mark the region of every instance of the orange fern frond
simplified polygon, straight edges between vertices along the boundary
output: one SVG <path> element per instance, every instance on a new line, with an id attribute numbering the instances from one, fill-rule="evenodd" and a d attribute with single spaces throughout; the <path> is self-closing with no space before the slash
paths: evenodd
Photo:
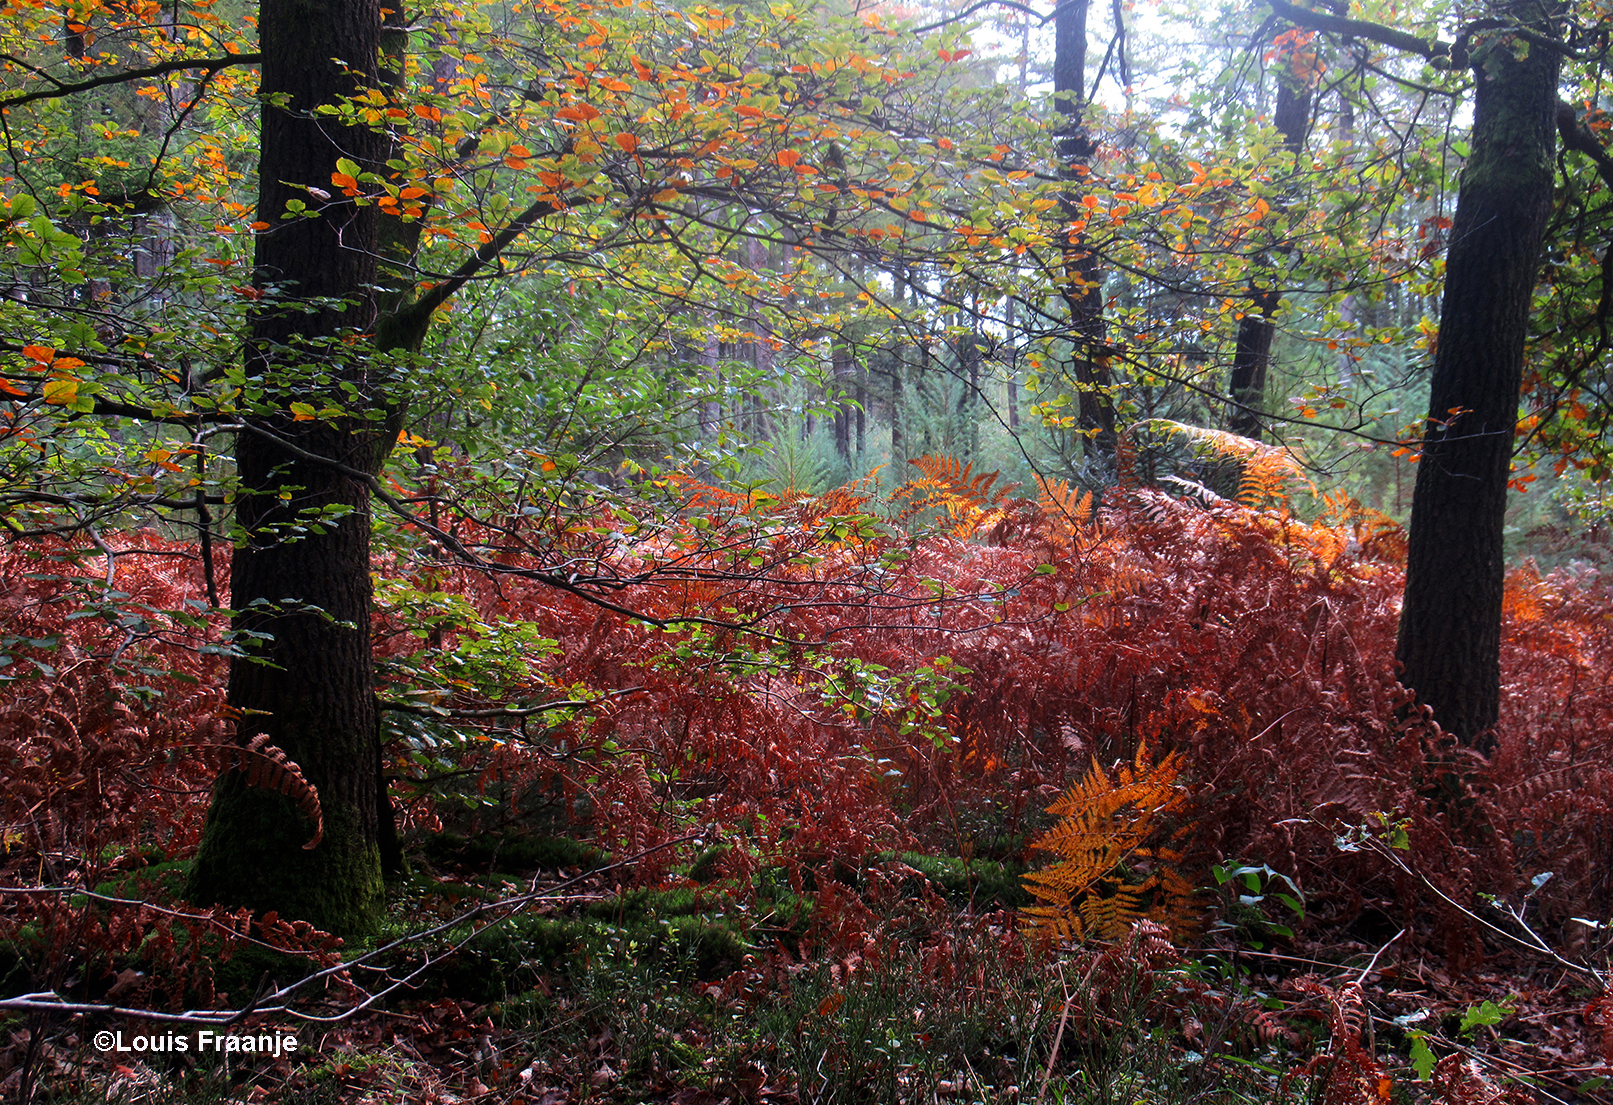
<path id="1" fill-rule="evenodd" d="M 1031 846 L 1060 857 L 1057 863 L 1023 877 L 1028 891 L 1040 902 L 1023 910 L 1026 927 L 1035 934 L 1057 940 L 1118 939 L 1144 919 L 1164 925 L 1181 936 L 1197 930 L 1201 919 L 1192 884 L 1179 872 L 1185 856 L 1181 847 L 1193 827 L 1175 818 L 1187 805 L 1187 792 L 1177 781 L 1185 762 L 1177 752 L 1150 764 L 1147 749 L 1140 749 L 1134 765 L 1119 764 L 1112 776 L 1094 762 L 1084 778 L 1075 782 L 1048 810 L 1062 819 Z"/>

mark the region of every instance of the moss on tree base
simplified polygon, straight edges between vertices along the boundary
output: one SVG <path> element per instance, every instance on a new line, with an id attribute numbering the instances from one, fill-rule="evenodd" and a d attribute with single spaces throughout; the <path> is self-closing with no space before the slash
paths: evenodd
<path id="1" fill-rule="evenodd" d="M 362 830 L 353 807 L 337 804 L 324 807 L 324 837 L 316 849 L 303 850 L 313 828 L 287 796 L 246 786 L 237 772 L 221 779 L 208 817 L 199 854 L 185 893 L 199 905 L 247 906 L 259 913 L 275 910 L 283 920 L 306 920 L 320 929 L 346 937 L 366 935 L 376 928 L 385 896 L 379 850 Z"/>

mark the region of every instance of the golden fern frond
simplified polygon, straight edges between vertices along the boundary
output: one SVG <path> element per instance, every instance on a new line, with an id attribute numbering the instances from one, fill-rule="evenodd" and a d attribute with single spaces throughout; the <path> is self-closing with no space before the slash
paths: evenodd
<path id="1" fill-rule="evenodd" d="M 1054 523 L 1061 536 L 1078 538 L 1091 523 L 1093 502 L 1092 492 L 1079 493 L 1070 487 L 1068 481 L 1060 479 L 1049 479 L 1038 474 L 1034 476 L 1038 489 L 1037 503 L 1046 517 Z"/>
<path id="2" fill-rule="evenodd" d="M 1084 942 L 1086 934 L 1079 915 L 1071 912 L 1065 902 L 1052 906 L 1029 906 L 1022 910 L 1030 926 L 1037 932 L 1056 942 Z"/>
<path id="3" fill-rule="evenodd" d="M 1166 816 L 1184 809 L 1189 796 L 1178 780 L 1185 761 L 1175 752 L 1153 763 L 1145 746 L 1132 764 L 1120 763 L 1110 774 L 1095 763 L 1048 809 L 1061 820 L 1033 842 L 1032 847 L 1059 857 L 1052 865 L 1024 876 L 1025 889 L 1041 903 L 1023 911 L 1023 924 L 1036 935 L 1053 939 L 1120 938 L 1140 920 L 1154 920 L 1185 936 L 1197 929 L 1199 913 L 1193 887 L 1180 871 L 1186 855 L 1182 845 L 1193 827 Z"/>
<path id="4" fill-rule="evenodd" d="M 997 470 L 974 474 L 972 462 L 960 463 L 957 458 L 933 455 L 926 455 L 909 461 L 918 467 L 925 477 L 958 501 L 981 507 L 997 502 L 1003 494 L 992 495 L 991 490 L 999 474 Z"/>
<path id="5" fill-rule="evenodd" d="M 946 519 L 951 522 L 953 535 L 961 539 L 973 537 L 982 530 L 1003 524 L 1006 518 L 1005 505 L 1018 484 L 994 488 L 999 472 L 974 473 L 972 463 L 963 463 L 952 457 L 927 455 L 909 461 L 922 472 L 921 477 L 903 484 L 891 494 L 891 502 L 906 502 L 897 520 L 904 523 L 927 509 L 944 511 Z"/>
<path id="6" fill-rule="evenodd" d="M 1286 481 L 1295 475 L 1298 466 L 1283 452 L 1256 452 L 1242 458 L 1242 475 L 1238 495 L 1238 501 L 1249 508 L 1270 501 L 1285 505 L 1288 500 Z M 1314 490 L 1314 485 L 1300 471 L 1297 477 Z"/>
<path id="7" fill-rule="evenodd" d="M 1216 429 L 1194 426 L 1167 419 L 1152 419 L 1140 424 L 1163 431 L 1170 437 L 1186 437 L 1196 452 L 1207 457 L 1241 461 L 1243 469 L 1238 498 L 1246 506 L 1256 506 L 1269 500 L 1284 506 L 1288 500 L 1288 481 L 1293 480 L 1314 495 L 1318 492 L 1296 455 L 1289 449 Z"/>

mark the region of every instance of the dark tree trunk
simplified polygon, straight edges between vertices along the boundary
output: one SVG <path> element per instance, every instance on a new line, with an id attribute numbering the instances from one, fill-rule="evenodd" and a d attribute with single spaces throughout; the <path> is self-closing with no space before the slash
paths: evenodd
<path id="1" fill-rule="evenodd" d="M 1518 61 L 1511 38 L 1496 34 L 1473 53 L 1476 93 L 1471 159 L 1465 168 L 1452 232 L 1430 401 L 1413 500 L 1406 588 L 1397 647 L 1402 682 L 1432 709 L 1437 722 L 1464 743 L 1490 752 L 1499 708 L 1499 643 L 1503 590 L 1503 525 L 1529 312 L 1544 231 L 1553 200 L 1554 115 L 1560 57 L 1536 46 Z"/>
<path id="2" fill-rule="evenodd" d="M 1066 225 L 1061 250 L 1061 294 L 1068 312 L 1068 337 L 1072 345 L 1073 370 L 1079 394 L 1079 426 L 1086 439 L 1085 454 L 1092 467 L 1104 473 L 1114 468 L 1116 426 L 1111 386 L 1110 359 L 1103 316 L 1102 273 L 1099 260 L 1076 225 L 1084 225 L 1086 211 L 1080 202 L 1080 188 L 1097 147 L 1084 122 L 1087 1 L 1061 4 L 1055 17 L 1054 106 L 1059 113 L 1057 150 L 1059 175 L 1067 184 L 1060 202 Z"/>
<path id="3" fill-rule="evenodd" d="M 379 0 L 263 0 L 259 20 L 263 59 L 259 219 L 269 225 L 256 242 L 256 283 L 266 291 L 265 308 L 254 322 L 247 357 L 248 375 L 262 381 L 266 406 L 282 413 L 254 416 L 236 444 L 238 521 L 244 536 L 233 558 L 232 602 L 246 655 L 232 662 L 228 693 L 241 742 L 264 732 L 298 764 L 320 793 L 325 826 L 324 842 L 310 852 L 301 848 L 312 832 L 288 797 L 244 786 L 239 772 L 225 775 L 217 785 L 190 887 L 193 900 L 273 910 L 346 935 L 373 929 L 383 894 L 377 830 L 376 715 L 370 637 L 370 521 L 368 488 L 359 474 L 375 471 L 388 444 L 360 418 L 293 420 L 289 403 L 374 408 L 382 402 L 362 360 L 370 345 L 344 340 L 375 325 L 377 209 L 318 200 L 298 184 L 329 190 L 339 156 L 369 168 L 385 160 L 386 138 L 366 128 L 342 128 L 312 109 L 376 84 L 381 21 Z M 319 211 L 318 217 L 281 218 L 293 198 Z M 290 97 L 282 107 L 266 102 L 276 94 Z"/>
<path id="4" fill-rule="evenodd" d="M 1230 376 L 1230 394 L 1233 404 L 1227 423 L 1229 432 L 1257 440 L 1262 436 L 1261 410 L 1263 406 L 1274 328 L 1272 319 L 1281 303 L 1281 293 L 1267 286 L 1259 275 L 1250 283 L 1251 308 L 1240 321 Z M 1309 122 L 1311 99 L 1309 87 L 1285 72 L 1278 75 L 1277 105 L 1273 122 L 1282 138 L 1284 149 L 1298 156 L 1303 147 Z M 1261 258 L 1258 265 L 1268 268 L 1268 258 Z"/>

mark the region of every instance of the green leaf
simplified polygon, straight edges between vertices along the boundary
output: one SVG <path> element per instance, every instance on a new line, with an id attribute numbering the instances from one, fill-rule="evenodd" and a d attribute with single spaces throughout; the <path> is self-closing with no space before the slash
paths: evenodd
<path id="1" fill-rule="evenodd" d="M 1515 1012 L 1516 1007 L 1497 1004 L 1487 999 L 1479 1005 L 1469 1008 L 1464 1015 L 1458 1030 L 1462 1035 L 1470 1035 L 1476 1028 L 1495 1025 L 1505 1018 Z"/>
<path id="2" fill-rule="evenodd" d="M 1416 1073 L 1418 1081 L 1428 1081 L 1437 1062 L 1437 1058 L 1426 1042 L 1424 1035 L 1417 1034 L 1412 1037 L 1412 1043 L 1410 1053 L 1411 1064 Z"/>

